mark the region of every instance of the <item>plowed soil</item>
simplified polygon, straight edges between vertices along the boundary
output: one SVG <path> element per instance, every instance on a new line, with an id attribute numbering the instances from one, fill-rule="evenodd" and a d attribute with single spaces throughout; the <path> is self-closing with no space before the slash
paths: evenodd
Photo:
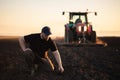
<path id="1" fill-rule="evenodd" d="M 29 71 L 29 67 L 28 67 L 24 57 L 21 49 L 18 42 L 18 38 L 12 38 L 8 37 L 10 38 L 1 38 L 0 41 L 0 80 L 120 80 L 120 38 L 118 37 L 100 37 L 100 39 L 108 43 L 108 46 L 104 47 L 98 46 L 86 46 L 74 47 L 64 46 L 57 44 L 62 60 L 63 64 L 65 70 L 63 74 L 58 74 L 57 71 L 50 73 L 41 70 L 36 72 L 31 76 L 28 71 Z M 57 68 L 57 66 L 56 62 L 51 52 L 49 54 L 51 59 Z M 61 39 L 55 39 L 56 43 L 59 43 L 64 41 Z"/>

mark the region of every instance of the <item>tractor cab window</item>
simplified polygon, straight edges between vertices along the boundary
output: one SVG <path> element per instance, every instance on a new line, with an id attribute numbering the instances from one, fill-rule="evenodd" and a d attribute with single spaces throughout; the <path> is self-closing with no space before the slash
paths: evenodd
<path id="1" fill-rule="evenodd" d="M 85 21 L 85 16 L 81 16 L 83 15 L 79 16 L 73 16 L 73 20 L 75 23 L 75 24 L 79 22 L 81 23 L 85 23 L 86 19 Z"/>
<path id="2" fill-rule="evenodd" d="M 81 16 L 82 23 L 85 23 L 86 22 L 85 17 L 86 16 Z"/>

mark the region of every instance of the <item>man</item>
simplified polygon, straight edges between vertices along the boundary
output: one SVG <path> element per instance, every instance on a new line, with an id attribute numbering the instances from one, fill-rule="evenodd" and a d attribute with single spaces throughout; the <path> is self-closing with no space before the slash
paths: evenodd
<path id="1" fill-rule="evenodd" d="M 52 62 L 48 56 L 48 50 L 50 49 L 52 52 L 58 64 L 58 69 L 62 74 L 64 71 L 64 67 L 63 69 L 61 58 L 58 50 L 55 43 L 50 37 L 49 35 L 51 34 L 50 28 L 47 26 L 46 26 L 42 28 L 41 33 L 32 34 L 21 37 L 19 39 L 20 46 L 25 53 L 23 54 L 29 53 L 31 56 L 31 54 L 34 55 L 34 64 L 38 64 L 39 67 L 39 63 L 40 63 L 44 64 L 40 66 L 44 66 L 42 67 L 44 68 L 48 67 L 47 68 L 52 70 L 49 71 L 54 71 L 54 66 Z"/>

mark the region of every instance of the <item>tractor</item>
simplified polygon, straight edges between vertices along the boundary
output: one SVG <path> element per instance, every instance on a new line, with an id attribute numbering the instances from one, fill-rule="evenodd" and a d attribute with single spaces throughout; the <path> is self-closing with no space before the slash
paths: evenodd
<path id="1" fill-rule="evenodd" d="M 81 43 L 90 43 L 88 42 L 95 43 L 96 41 L 96 31 L 93 30 L 93 28 L 92 24 L 88 22 L 88 16 L 87 18 L 88 14 L 89 13 L 93 13 L 93 12 L 69 12 L 69 21 L 66 25 L 65 23 L 65 38 L 64 36 L 65 42 L 70 43 L 76 42 Z M 94 14 L 97 15 L 97 12 L 94 12 Z M 64 15 L 65 13 L 66 12 L 61 13 Z"/>

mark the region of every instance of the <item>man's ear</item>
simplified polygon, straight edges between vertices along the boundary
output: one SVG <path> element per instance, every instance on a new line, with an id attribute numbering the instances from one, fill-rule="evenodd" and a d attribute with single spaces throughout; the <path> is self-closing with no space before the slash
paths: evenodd
<path id="1" fill-rule="evenodd" d="M 43 39 L 43 33 L 41 31 L 40 37 Z"/>

